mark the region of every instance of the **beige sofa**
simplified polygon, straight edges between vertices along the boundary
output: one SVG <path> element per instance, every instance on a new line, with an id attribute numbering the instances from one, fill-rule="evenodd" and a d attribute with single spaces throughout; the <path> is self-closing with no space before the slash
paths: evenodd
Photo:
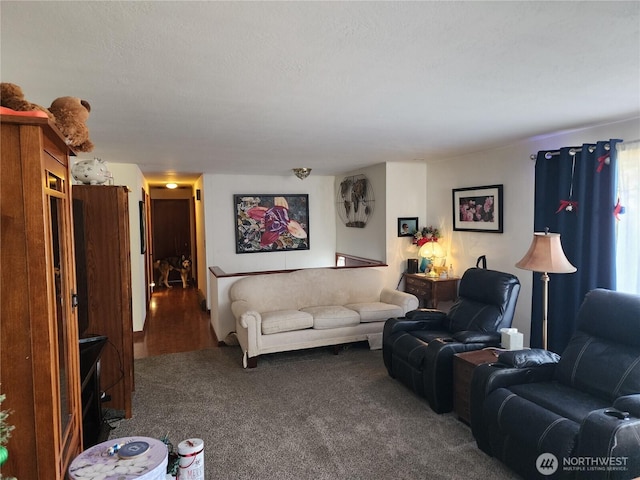
<path id="1" fill-rule="evenodd" d="M 402 317 L 406 312 L 418 308 L 418 299 L 414 295 L 384 287 L 385 274 L 372 268 L 338 269 L 320 268 L 242 278 L 233 284 L 230 290 L 231 309 L 236 320 L 236 334 L 244 356 L 242 365 L 256 366 L 258 356 L 262 354 L 340 344 L 366 340 L 371 335 L 381 334 L 386 320 L 392 317 Z"/>

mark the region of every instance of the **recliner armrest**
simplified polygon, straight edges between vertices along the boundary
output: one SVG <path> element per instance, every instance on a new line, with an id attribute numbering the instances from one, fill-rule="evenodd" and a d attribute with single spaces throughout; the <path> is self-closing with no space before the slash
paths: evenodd
<path id="1" fill-rule="evenodd" d="M 403 318 L 392 318 L 385 321 L 384 334 L 386 338 L 394 334 L 402 331 L 406 332 L 422 330 L 437 330 L 441 323 L 434 320 L 411 320 Z"/>
<path id="2" fill-rule="evenodd" d="M 521 350 L 501 351 L 498 356 L 498 362 L 507 366 L 517 368 L 525 368 L 534 367 L 547 364 L 554 364 L 558 363 L 560 356 L 556 353 L 541 349 L 525 349 Z"/>
<path id="3" fill-rule="evenodd" d="M 629 412 L 633 416 L 640 419 L 640 394 L 632 394 L 619 397 L 614 401 L 613 407 L 618 410 L 624 412 Z"/>
<path id="4" fill-rule="evenodd" d="M 615 408 L 593 410 L 582 422 L 576 443 L 575 456 L 579 458 L 611 458 L 613 469 L 604 473 L 599 478 L 606 478 L 611 480 L 636 478 L 640 473 L 640 458 L 637 454 L 640 435 L 640 419 L 632 416 Z"/>
<path id="5" fill-rule="evenodd" d="M 409 319 L 422 320 L 438 320 L 443 321 L 446 317 L 446 313 L 442 311 L 434 309 L 421 308 L 410 311 L 406 313 L 405 317 Z"/>
<path id="6" fill-rule="evenodd" d="M 466 344 L 472 343 L 479 344 L 483 344 L 486 346 L 496 346 L 500 345 L 501 339 L 501 334 L 496 332 L 461 331 L 453 333 L 452 337 L 458 342 Z"/>
<path id="7" fill-rule="evenodd" d="M 431 309 L 418 309 L 407 312 L 404 318 L 389 319 L 387 322 L 394 320 L 393 328 L 387 333 L 391 334 L 401 331 L 428 330 L 439 330 L 443 329 L 446 314 L 442 311 Z"/>

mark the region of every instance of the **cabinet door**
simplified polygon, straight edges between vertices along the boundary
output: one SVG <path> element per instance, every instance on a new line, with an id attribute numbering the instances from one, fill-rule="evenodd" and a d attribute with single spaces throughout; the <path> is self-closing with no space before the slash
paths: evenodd
<path id="1" fill-rule="evenodd" d="M 76 312 L 74 306 L 75 280 L 69 196 L 65 167 L 54 160 L 45 159 L 45 197 L 47 201 L 49 230 L 49 258 L 47 275 L 50 275 L 50 297 L 54 303 L 50 305 L 51 317 L 50 326 L 53 330 L 55 337 L 53 356 L 51 364 L 56 366 L 57 378 L 54 399 L 54 408 L 58 413 L 59 424 L 54 441 L 59 444 L 61 473 L 72 457 L 78 453 L 80 425 L 78 412 L 80 411 L 79 396 L 79 367 Z"/>

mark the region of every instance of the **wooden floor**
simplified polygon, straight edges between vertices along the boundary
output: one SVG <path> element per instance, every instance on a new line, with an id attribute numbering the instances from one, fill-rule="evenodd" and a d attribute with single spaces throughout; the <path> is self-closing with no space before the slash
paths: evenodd
<path id="1" fill-rule="evenodd" d="M 172 289 L 158 288 L 152 295 L 144 332 L 134 332 L 134 359 L 158 355 L 196 350 L 217 346 L 217 341 L 210 325 L 210 314 L 200 309 L 199 298 L 196 289 L 192 287 L 185 289 L 175 284 Z"/>

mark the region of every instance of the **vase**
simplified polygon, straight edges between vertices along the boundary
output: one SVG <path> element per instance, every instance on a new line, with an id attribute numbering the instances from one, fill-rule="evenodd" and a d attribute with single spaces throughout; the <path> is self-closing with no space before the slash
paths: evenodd
<path id="1" fill-rule="evenodd" d="M 8 451 L 4 446 L 0 446 L 0 466 L 1 466 L 5 463 L 8 458 Z"/>
<path id="2" fill-rule="evenodd" d="M 429 259 L 425 257 L 422 257 L 419 269 L 421 273 L 422 273 L 426 272 L 430 263 L 431 263 Z"/>

